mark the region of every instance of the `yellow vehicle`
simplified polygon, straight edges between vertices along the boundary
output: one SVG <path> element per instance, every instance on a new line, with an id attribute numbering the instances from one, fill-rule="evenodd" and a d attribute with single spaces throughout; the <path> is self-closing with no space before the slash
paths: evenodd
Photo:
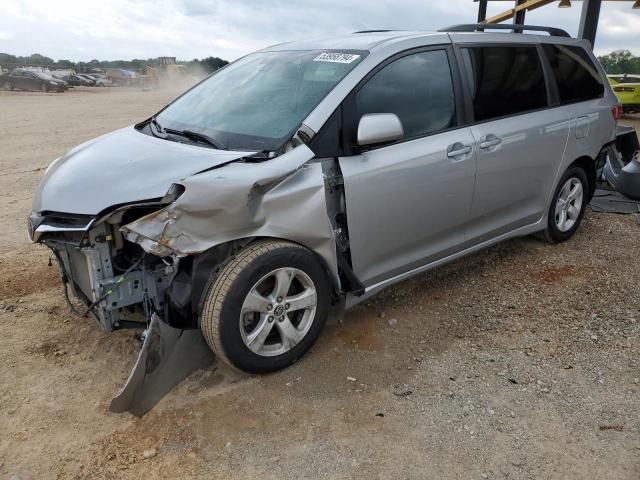
<path id="1" fill-rule="evenodd" d="M 623 108 L 623 113 L 640 113 L 640 75 L 620 74 L 622 75 L 609 75 L 608 79 L 616 96 L 619 100 Z"/>

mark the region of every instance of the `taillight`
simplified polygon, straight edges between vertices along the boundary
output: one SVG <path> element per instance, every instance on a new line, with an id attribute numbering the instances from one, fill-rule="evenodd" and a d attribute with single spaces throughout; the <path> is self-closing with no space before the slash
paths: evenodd
<path id="1" fill-rule="evenodd" d="M 622 106 L 618 104 L 611 109 L 612 115 L 615 121 L 617 121 L 622 117 L 623 111 Z"/>

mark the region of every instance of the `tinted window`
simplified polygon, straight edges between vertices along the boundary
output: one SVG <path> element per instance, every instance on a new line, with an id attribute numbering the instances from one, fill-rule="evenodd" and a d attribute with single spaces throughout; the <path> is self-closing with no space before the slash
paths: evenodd
<path id="1" fill-rule="evenodd" d="M 415 137 L 448 128 L 455 124 L 455 106 L 452 79 L 446 51 L 438 50 L 411 54 L 394 61 L 384 67 L 372 76 L 356 95 L 356 106 L 359 119 L 363 114 L 376 113 L 395 113 L 402 122 L 406 138 Z"/>
<path id="2" fill-rule="evenodd" d="M 480 121 L 521 113 L 545 107 L 548 103 L 545 80 L 539 56 L 535 47 L 531 46 L 511 47 L 480 47 L 463 49 L 463 56 L 466 68 L 471 74 L 470 84 L 475 120 Z"/>
<path id="3" fill-rule="evenodd" d="M 596 67 L 584 49 L 579 47 L 569 46 L 563 46 L 544 44 L 543 48 L 549 61 L 557 83 L 560 99 L 563 104 L 575 102 L 601 97 L 604 93 L 603 81 Z"/>

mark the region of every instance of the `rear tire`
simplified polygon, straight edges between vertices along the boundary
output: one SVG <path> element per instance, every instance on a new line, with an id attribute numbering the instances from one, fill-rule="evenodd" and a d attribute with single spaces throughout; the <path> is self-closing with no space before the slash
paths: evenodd
<path id="1" fill-rule="evenodd" d="M 267 373 L 287 367 L 299 359 L 313 344 L 320 334 L 328 316 L 331 294 L 330 281 L 321 263 L 313 252 L 297 244 L 278 240 L 262 240 L 249 245 L 229 261 L 216 276 L 205 294 L 199 321 L 204 338 L 217 356 L 223 361 L 240 370 L 251 373 Z"/>
<path id="2" fill-rule="evenodd" d="M 552 244 L 566 241 L 574 235 L 581 223 L 588 200 L 589 182 L 585 170 L 577 166 L 573 166 L 566 171 L 559 182 L 549 207 L 547 228 L 542 233 L 543 239 Z"/>
<path id="3" fill-rule="evenodd" d="M 41 84 L 41 91 L 47 93 L 49 91 L 49 87 L 46 83 L 42 83 L 44 84 Z"/>
<path id="4" fill-rule="evenodd" d="M 8 91 L 9 91 L 13 90 L 13 86 L 11 82 L 9 81 L 5 81 L 4 84 L 4 89 Z"/>

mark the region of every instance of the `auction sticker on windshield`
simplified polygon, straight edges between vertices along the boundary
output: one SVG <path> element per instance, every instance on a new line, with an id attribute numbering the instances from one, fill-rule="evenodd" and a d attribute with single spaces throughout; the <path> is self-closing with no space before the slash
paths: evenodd
<path id="1" fill-rule="evenodd" d="M 358 59 L 361 56 L 357 54 L 342 53 L 336 52 L 324 52 L 315 57 L 314 61 L 326 62 L 339 63 L 349 64 Z"/>

